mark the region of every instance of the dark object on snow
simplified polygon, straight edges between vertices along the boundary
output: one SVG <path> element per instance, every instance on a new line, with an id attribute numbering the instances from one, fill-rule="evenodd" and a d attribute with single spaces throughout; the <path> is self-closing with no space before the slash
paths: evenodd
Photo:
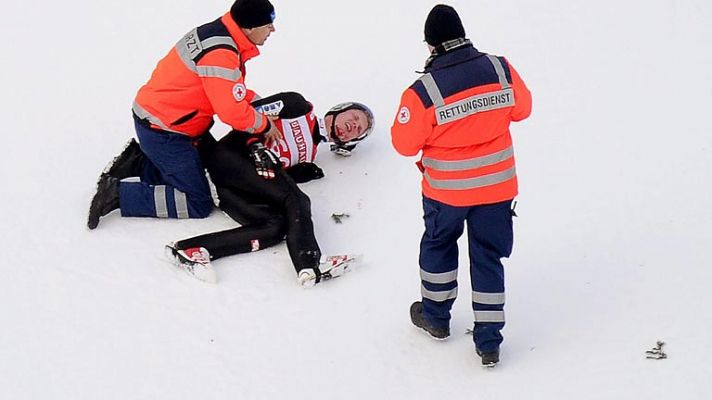
<path id="1" fill-rule="evenodd" d="M 498 349 L 494 351 L 490 352 L 482 352 L 478 349 L 476 349 L 477 355 L 481 357 L 482 366 L 487 367 L 492 367 L 496 366 L 499 362 L 499 351 Z"/>
<path id="2" fill-rule="evenodd" d="M 146 157 L 139 145 L 133 137 L 127 143 L 121 153 L 113 159 L 105 169 L 103 174 L 109 175 L 120 180 L 130 177 L 140 177 L 143 171 L 143 167 Z"/>
<path id="3" fill-rule="evenodd" d="M 95 229 L 98 225 L 100 217 L 102 217 L 119 207 L 119 200 L 118 179 L 108 175 L 102 174 L 97 186 L 97 191 L 93 198 L 90 206 L 88 220 L 87 224 L 90 229 Z"/>
<path id="4" fill-rule="evenodd" d="M 332 216 L 331 216 L 334 221 L 339 224 L 343 222 L 342 219 L 350 217 L 350 215 L 345 213 L 333 213 Z"/>
<path id="5" fill-rule="evenodd" d="M 646 351 L 646 358 L 651 359 L 663 359 L 667 358 L 667 353 L 663 352 L 662 348 L 665 343 L 666 342 L 661 341 L 657 341 L 655 347 L 654 347 L 650 350 Z"/>
<path id="6" fill-rule="evenodd" d="M 424 330 L 428 335 L 437 340 L 442 340 L 447 339 L 450 335 L 449 327 L 435 327 L 426 320 L 423 315 L 423 304 L 419 301 L 415 301 L 410 308 L 410 315 L 412 323 L 416 326 Z"/>

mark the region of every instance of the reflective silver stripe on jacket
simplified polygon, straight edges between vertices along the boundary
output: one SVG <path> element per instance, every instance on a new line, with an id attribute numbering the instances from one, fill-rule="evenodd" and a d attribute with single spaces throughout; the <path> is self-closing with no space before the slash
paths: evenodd
<path id="1" fill-rule="evenodd" d="M 149 121 L 152 124 L 157 126 L 161 129 L 165 131 L 177 133 L 181 134 L 185 134 L 185 133 L 170 129 L 159 119 L 151 114 L 142 107 L 135 101 L 134 101 L 132 106 L 132 110 L 136 116 L 140 119 Z"/>
<path id="2" fill-rule="evenodd" d="M 246 132 L 250 133 L 254 133 L 259 129 L 262 124 L 264 119 L 264 115 L 256 110 L 254 111 L 255 115 L 255 122 L 252 127 L 246 129 Z"/>
<path id="3" fill-rule="evenodd" d="M 196 65 L 193 58 L 197 57 L 203 50 L 203 47 L 199 39 L 197 32 L 197 28 L 195 28 L 178 41 L 176 45 L 176 50 L 180 58 L 189 69 L 196 72 Z"/>
<path id="4" fill-rule="evenodd" d="M 197 68 L 195 60 L 201 53 L 209 48 L 222 45 L 231 47 L 239 53 L 238 47 L 232 38 L 228 36 L 215 36 L 207 38 L 202 41 L 200 40 L 197 31 L 197 27 L 189 32 L 176 43 L 176 50 L 179 56 L 186 66 L 188 68 L 192 71 L 197 72 Z"/>
<path id="5" fill-rule="evenodd" d="M 442 94 L 431 74 L 427 73 L 419 78 L 435 107 L 435 112 L 437 125 L 443 125 L 466 117 L 477 113 L 510 107 L 515 105 L 514 94 L 511 86 L 507 80 L 505 71 L 500 61 L 496 56 L 490 55 L 485 55 L 493 66 L 497 75 L 502 90 L 472 96 L 451 104 L 445 104 Z"/>
<path id="6" fill-rule="evenodd" d="M 431 100 L 436 108 L 445 105 L 444 100 L 440 91 L 434 79 L 430 73 L 427 73 L 422 76 L 419 79 L 423 84 Z"/>
<path id="7" fill-rule="evenodd" d="M 489 293 L 473 291 L 472 294 L 472 302 L 487 305 L 501 305 L 505 303 L 505 293 Z"/>
<path id="8" fill-rule="evenodd" d="M 242 76 L 240 69 L 230 69 L 221 67 L 211 66 L 198 66 L 196 69 L 196 73 L 201 77 L 211 77 L 220 78 L 231 81 L 238 81 Z"/>
<path id="9" fill-rule="evenodd" d="M 441 171 L 460 171 L 478 168 L 499 163 L 512 157 L 513 155 L 513 147 L 511 146 L 503 150 L 489 155 L 472 158 L 471 159 L 451 161 L 443 161 L 428 157 L 423 157 L 422 162 L 423 166 Z"/>
<path id="10" fill-rule="evenodd" d="M 504 311 L 483 311 L 476 310 L 474 313 L 474 318 L 475 322 L 495 322 L 493 323 L 501 322 L 505 322 L 505 318 Z"/>
<path id="11" fill-rule="evenodd" d="M 515 177 L 516 175 L 516 171 L 514 165 L 510 168 L 496 173 L 480 176 L 474 178 L 458 179 L 446 179 L 440 180 L 434 179 L 426 172 L 424 173 L 424 177 L 430 186 L 435 189 L 458 190 L 466 190 L 489 186 L 505 182 Z"/>
<path id="12" fill-rule="evenodd" d="M 187 199 L 186 194 L 174 188 L 174 196 L 177 215 L 177 218 L 184 219 L 189 218 Z"/>
<path id="13" fill-rule="evenodd" d="M 168 218 L 168 211 L 166 195 L 166 185 L 158 185 L 154 187 L 154 200 L 155 204 L 156 216 L 160 218 Z"/>
<path id="14" fill-rule="evenodd" d="M 421 280 L 431 283 L 436 284 L 444 284 L 452 282 L 457 280 L 457 269 L 448 272 L 442 273 L 433 273 L 427 272 L 420 268 L 420 276 Z"/>
<path id="15" fill-rule="evenodd" d="M 443 291 L 433 291 L 427 290 L 421 283 L 421 293 L 422 297 L 438 302 L 442 302 L 451 299 L 456 299 L 458 291 L 457 287 L 449 290 Z"/>
<path id="16" fill-rule="evenodd" d="M 216 46 L 220 46 L 220 45 L 233 47 L 237 51 L 237 46 L 233 39 L 229 36 L 213 36 L 201 41 L 202 49 L 208 49 Z"/>
<path id="17" fill-rule="evenodd" d="M 505 89 L 510 87 L 510 85 L 506 78 L 506 74 L 502 65 L 499 59 L 495 56 L 487 54 L 487 57 L 493 66 L 498 76 L 499 82 L 502 88 Z"/>

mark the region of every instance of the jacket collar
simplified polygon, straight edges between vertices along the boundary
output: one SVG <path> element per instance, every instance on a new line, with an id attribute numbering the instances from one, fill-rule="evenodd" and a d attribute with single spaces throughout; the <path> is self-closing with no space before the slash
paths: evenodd
<path id="1" fill-rule="evenodd" d="M 424 72 L 428 72 L 464 62 L 478 57 L 482 55 L 472 44 L 469 39 L 462 38 L 446 42 L 436 47 L 426 61 Z"/>
<path id="2" fill-rule="evenodd" d="M 237 46 L 243 63 L 248 60 L 259 55 L 260 51 L 255 44 L 251 42 L 232 18 L 230 12 L 228 12 L 221 17 L 221 22 L 227 27 L 228 31 L 235 42 Z"/>

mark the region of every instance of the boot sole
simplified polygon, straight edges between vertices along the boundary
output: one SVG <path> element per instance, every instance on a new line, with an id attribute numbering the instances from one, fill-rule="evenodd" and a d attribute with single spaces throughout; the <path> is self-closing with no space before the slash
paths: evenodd
<path id="1" fill-rule="evenodd" d="M 414 327 L 420 331 L 424 332 L 426 335 L 434 340 L 438 341 L 442 341 L 441 342 L 446 340 L 449 339 L 450 336 L 445 337 L 441 338 L 442 337 L 437 337 L 433 335 L 427 330 L 426 329 L 421 327 L 414 324 L 413 323 L 413 327 Z"/>

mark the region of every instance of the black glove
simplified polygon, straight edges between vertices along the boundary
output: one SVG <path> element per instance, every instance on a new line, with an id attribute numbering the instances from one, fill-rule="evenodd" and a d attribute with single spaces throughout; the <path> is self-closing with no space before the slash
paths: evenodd
<path id="1" fill-rule="evenodd" d="M 281 164 L 275 155 L 260 142 L 255 142 L 249 146 L 250 156 L 255 166 L 257 174 L 267 180 L 274 179 Z"/>
<path id="2" fill-rule="evenodd" d="M 287 169 L 286 171 L 293 180 L 297 183 L 303 183 L 311 181 L 311 180 L 323 178 L 324 176 L 323 170 L 313 163 L 299 163 Z"/>

